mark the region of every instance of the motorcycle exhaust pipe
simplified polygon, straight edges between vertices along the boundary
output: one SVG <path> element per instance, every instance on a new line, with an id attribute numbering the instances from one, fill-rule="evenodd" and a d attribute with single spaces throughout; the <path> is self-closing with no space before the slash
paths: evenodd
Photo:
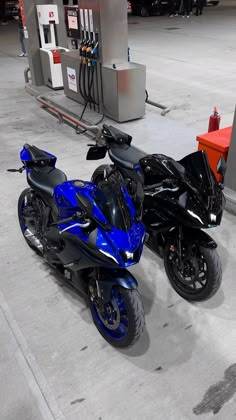
<path id="1" fill-rule="evenodd" d="M 27 228 L 24 233 L 25 238 L 36 248 L 42 253 L 43 253 L 43 246 L 41 242 L 30 230 L 30 229 Z"/>

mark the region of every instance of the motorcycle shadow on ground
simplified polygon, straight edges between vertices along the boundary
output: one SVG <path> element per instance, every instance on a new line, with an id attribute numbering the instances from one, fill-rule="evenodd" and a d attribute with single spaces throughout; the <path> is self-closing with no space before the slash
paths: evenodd
<path id="1" fill-rule="evenodd" d="M 159 300 L 152 307 L 150 315 L 146 317 L 146 331 L 134 347 L 121 351 L 126 359 L 133 364 L 144 370 L 162 373 L 166 372 L 187 362 L 191 357 L 194 350 L 197 339 L 197 334 L 193 325 L 189 319 L 182 313 L 179 305 L 168 308 L 165 301 Z M 149 338 L 148 349 L 147 346 L 147 335 Z"/>
<path id="2" fill-rule="evenodd" d="M 170 369 L 178 366 L 190 359 L 195 346 L 198 335 L 194 327 L 193 314 L 191 317 L 191 304 L 183 300 L 168 286 L 164 298 L 159 298 L 157 292 L 152 290 L 152 298 L 145 288 L 145 280 L 141 280 L 142 272 L 139 267 L 140 276 L 136 276 L 139 282 L 142 299 L 146 316 L 146 329 L 143 335 L 135 346 L 121 351 L 125 358 L 135 365 L 147 371 L 152 371 L 158 373 L 163 373 Z"/>

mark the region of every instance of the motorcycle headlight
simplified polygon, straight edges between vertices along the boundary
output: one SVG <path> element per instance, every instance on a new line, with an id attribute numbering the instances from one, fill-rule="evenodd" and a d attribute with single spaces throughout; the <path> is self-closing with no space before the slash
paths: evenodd
<path id="1" fill-rule="evenodd" d="M 210 220 L 212 223 L 216 223 L 217 221 L 217 216 L 214 214 L 210 214 Z"/>
<path id="2" fill-rule="evenodd" d="M 137 259 L 137 252 L 133 253 L 128 251 L 120 251 L 121 256 L 124 261 L 128 263 L 129 262 L 136 261 Z"/>
<path id="3" fill-rule="evenodd" d="M 130 252 L 126 251 L 124 251 L 125 257 L 126 255 L 127 260 L 133 260 L 134 254 Z"/>

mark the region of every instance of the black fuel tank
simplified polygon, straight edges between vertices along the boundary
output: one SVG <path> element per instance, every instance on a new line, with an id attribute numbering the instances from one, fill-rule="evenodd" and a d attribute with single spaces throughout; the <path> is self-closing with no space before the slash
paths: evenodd
<path id="1" fill-rule="evenodd" d="M 151 185 L 160 183 L 164 180 L 168 178 L 177 177 L 179 178 L 181 172 L 184 172 L 184 167 L 173 159 L 165 155 L 159 154 L 153 154 L 146 156 L 140 160 L 140 164 L 144 174 L 145 180 L 145 185 Z"/>

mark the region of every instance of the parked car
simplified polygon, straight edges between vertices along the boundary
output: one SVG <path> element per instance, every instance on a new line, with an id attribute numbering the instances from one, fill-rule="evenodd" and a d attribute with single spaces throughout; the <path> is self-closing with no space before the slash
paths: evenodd
<path id="1" fill-rule="evenodd" d="M 208 5 L 217 6 L 220 2 L 220 0 L 206 0 L 206 5 Z"/>
<path id="2" fill-rule="evenodd" d="M 5 4 L 5 14 L 7 19 L 13 19 L 16 15 L 17 17 L 18 11 L 16 6 L 17 4 L 17 0 L 7 0 Z"/>
<path id="3" fill-rule="evenodd" d="M 147 17 L 153 14 L 157 14 L 161 15 L 167 13 L 168 9 L 168 1 L 166 0 L 133 0 L 131 1 L 132 13 L 134 15 L 140 15 L 143 17 Z"/>
<path id="4" fill-rule="evenodd" d="M 217 6 L 220 2 L 220 0 L 205 0 L 205 5 L 208 6 Z M 194 0 L 194 5 L 196 4 L 197 0 Z"/>
<path id="5" fill-rule="evenodd" d="M 132 10 L 132 14 L 135 15 L 140 15 L 143 17 L 147 17 L 151 15 L 156 14 L 163 15 L 168 13 L 168 0 L 131 0 L 130 2 Z M 206 0 L 206 5 L 212 6 L 216 6 L 219 4 L 220 0 Z M 196 0 L 194 0 L 194 4 L 196 4 Z"/>

